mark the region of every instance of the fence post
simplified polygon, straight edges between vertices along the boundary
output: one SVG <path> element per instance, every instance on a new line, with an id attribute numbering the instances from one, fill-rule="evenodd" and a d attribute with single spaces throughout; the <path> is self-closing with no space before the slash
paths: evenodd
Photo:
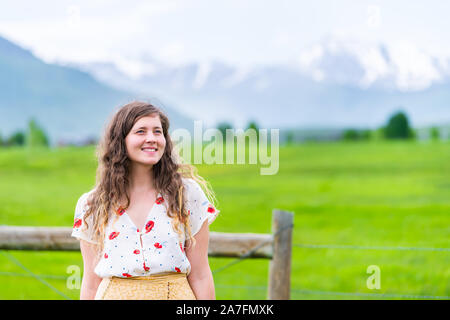
<path id="1" fill-rule="evenodd" d="M 291 265 L 292 245 L 293 213 L 279 210 L 273 210 L 272 217 L 272 233 L 274 234 L 273 243 L 273 256 L 269 264 L 269 275 L 268 298 L 270 300 L 290 300 L 290 281 Z"/>

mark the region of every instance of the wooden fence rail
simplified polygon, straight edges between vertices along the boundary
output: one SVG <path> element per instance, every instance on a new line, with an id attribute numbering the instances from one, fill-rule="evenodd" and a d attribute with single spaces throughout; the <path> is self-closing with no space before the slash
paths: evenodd
<path id="1" fill-rule="evenodd" d="M 208 255 L 214 257 L 229 257 L 264 258 L 270 259 L 269 274 L 268 299 L 277 300 L 288 300 L 290 296 L 290 282 L 292 239 L 293 213 L 274 209 L 272 217 L 272 234 L 238 233 L 232 233 L 210 232 Z M 38 227 L 16 226 L 0 226 L 0 250 L 19 250 L 68 251 L 80 251 L 79 241 L 71 236 L 72 227 Z"/>

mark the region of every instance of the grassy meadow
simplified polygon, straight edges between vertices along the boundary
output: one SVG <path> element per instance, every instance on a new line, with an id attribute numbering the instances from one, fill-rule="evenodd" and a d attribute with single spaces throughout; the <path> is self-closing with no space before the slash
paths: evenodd
<path id="1" fill-rule="evenodd" d="M 210 231 L 246 233 L 271 233 L 271 211 L 276 208 L 294 212 L 293 254 L 291 277 L 291 299 L 406 299 L 416 296 L 450 297 L 450 250 L 396 250 L 337 248 L 310 248 L 297 245 L 343 245 L 389 247 L 450 248 L 450 143 L 422 143 L 412 142 L 317 143 L 282 146 L 279 151 L 279 172 L 274 175 L 260 175 L 260 165 L 198 165 L 199 173 L 211 183 L 216 194 L 221 214 L 211 226 Z M 93 187 L 95 181 L 96 161 L 94 147 L 68 147 L 54 150 L 0 149 L 0 225 L 53 226 L 72 226 L 74 210 L 78 197 Z M 80 252 L 48 252 L 0 251 L 0 299 L 79 299 L 79 290 L 66 287 L 67 269 L 70 265 L 78 265 L 82 270 L 82 258 Z M 229 258 L 210 258 L 210 264 L 214 274 L 217 299 L 265 299 L 267 294 L 269 259 L 248 259 L 223 270 L 215 271 L 234 260 Z M 366 283 L 370 275 L 366 271 L 369 265 L 379 266 L 381 273 L 381 289 L 368 289 Z M 45 279 L 44 283 L 31 276 L 28 271 Z"/>

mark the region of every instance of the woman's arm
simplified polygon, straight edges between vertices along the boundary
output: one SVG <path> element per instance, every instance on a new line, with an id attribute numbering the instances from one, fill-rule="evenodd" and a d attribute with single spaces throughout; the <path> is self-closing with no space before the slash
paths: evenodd
<path id="1" fill-rule="evenodd" d="M 80 300 L 92 300 L 94 299 L 99 285 L 103 278 L 98 277 L 94 272 L 95 267 L 98 261 L 96 250 L 94 245 L 84 240 L 80 240 L 80 249 L 82 254 L 84 267 L 80 295 Z"/>
<path id="2" fill-rule="evenodd" d="M 185 248 L 186 255 L 191 265 L 191 270 L 187 278 L 190 285 L 195 295 L 197 300 L 215 300 L 215 294 L 214 283 L 208 260 L 209 229 L 208 223 L 207 219 L 203 224 L 200 230 L 194 237 L 196 241 L 196 245 L 192 249 L 190 241 L 186 241 L 186 250 Z"/>

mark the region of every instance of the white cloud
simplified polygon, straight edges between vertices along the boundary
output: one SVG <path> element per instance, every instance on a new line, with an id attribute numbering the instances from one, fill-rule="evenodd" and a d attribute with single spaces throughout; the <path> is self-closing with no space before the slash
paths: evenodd
<path id="1" fill-rule="evenodd" d="M 211 71 L 211 64 L 207 62 L 202 62 L 201 64 L 200 62 L 193 84 L 193 88 L 196 89 L 201 89 L 206 82 L 209 75 Z"/>
<path id="2" fill-rule="evenodd" d="M 364 77 L 360 80 L 360 85 L 365 88 L 369 87 L 373 83 L 380 78 L 386 77 L 390 71 L 389 65 L 381 53 L 379 47 L 374 47 L 373 46 L 364 48 L 362 47 L 358 48 L 357 52 L 358 59 L 365 71 Z"/>
<path id="3" fill-rule="evenodd" d="M 163 45 L 160 49 L 155 56 L 159 59 L 165 61 L 165 62 L 175 66 L 178 66 L 184 63 L 185 59 L 182 58 L 184 58 L 185 50 L 186 50 L 185 46 L 182 42 L 176 41 L 175 41 Z"/>
<path id="4" fill-rule="evenodd" d="M 391 66 L 396 82 L 398 88 L 405 91 L 412 90 L 419 90 L 424 89 L 430 86 L 432 82 L 440 79 L 440 75 L 433 63 L 432 57 L 419 50 L 417 47 L 409 43 L 404 42 L 393 45 L 388 48 L 389 55 L 392 62 Z"/>
<path id="5" fill-rule="evenodd" d="M 239 67 L 241 71 L 227 81 L 224 85 L 232 84 L 245 78 L 243 66 L 250 68 L 258 64 L 281 63 L 294 60 L 302 68 L 311 72 L 317 81 L 327 76 L 326 71 L 315 66 L 326 50 L 340 50 L 337 43 L 331 43 L 329 49 L 315 44 L 327 34 L 340 34 L 346 37 L 354 36 L 355 42 L 364 47 L 365 42 L 384 43 L 391 46 L 405 39 L 422 50 L 429 48 L 442 53 L 442 65 L 450 55 L 450 43 L 446 34 L 450 24 L 447 13 L 450 8 L 450 3 L 434 0 L 430 0 L 426 3 L 414 3 L 404 0 L 393 1 L 381 0 L 376 1 L 324 0 L 319 3 L 293 0 L 273 1 L 240 0 L 217 1 L 199 0 L 152 0 L 144 1 L 132 0 L 125 2 L 117 0 L 63 0 L 59 1 L 43 0 L 35 3 L 24 0 L 3 3 L 0 13 L 0 33 L 28 48 L 47 61 L 83 62 L 105 60 L 137 60 L 133 62 L 119 62 L 135 78 L 140 75 L 138 54 L 150 54 L 165 63 L 173 65 L 216 59 Z M 421 88 L 438 77 L 431 64 L 420 53 L 408 60 L 418 60 L 415 67 L 406 67 L 413 62 L 398 61 L 395 66 L 400 74 L 397 80 L 398 85 L 405 88 Z M 356 49 L 357 55 L 366 72 L 360 85 L 367 86 L 388 75 L 392 67 L 376 49 Z M 392 54 L 404 57 L 408 53 L 396 48 Z M 200 73 L 196 85 L 200 85 L 202 77 Z M 303 47 L 310 47 L 310 51 L 302 51 Z"/>
<path id="6" fill-rule="evenodd" d="M 247 66 L 238 66 L 235 70 L 235 71 L 230 77 L 226 78 L 222 81 L 222 85 L 225 87 L 231 87 L 236 85 L 240 83 L 246 79 L 250 73 L 252 69 Z"/>
<path id="7" fill-rule="evenodd" d="M 312 67 L 323 57 L 324 51 L 321 45 L 315 44 L 317 45 L 315 45 L 309 49 L 307 49 L 300 53 L 298 60 L 301 69 L 306 70 L 310 69 Z"/>
<path id="8" fill-rule="evenodd" d="M 315 81 L 322 81 L 326 79 L 343 83 L 358 85 L 366 89 L 377 82 L 393 83 L 396 89 L 404 91 L 415 91 L 422 90 L 450 75 L 450 54 L 433 54 L 425 51 L 415 44 L 407 41 L 401 41 L 388 45 L 359 40 L 340 35 L 326 37 L 323 41 L 308 48 L 303 49 L 297 60 L 300 71 L 308 75 Z M 360 67 L 363 73 L 359 76 L 357 72 L 351 73 L 352 68 L 357 71 Z M 342 67 L 341 62 L 348 66 Z"/>
<path id="9" fill-rule="evenodd" d="M 158 70 L 158 66 L 155 64 L 142 61 L 135 59 L 129 59 L 119 56 L 115 58 L 114 57 L 113 61 L 117 68 L 122 72 L 128 75 L 131 79 L 135 80 L 139 79 L 142 75 L 151 75 L 155 74 Z"/>

